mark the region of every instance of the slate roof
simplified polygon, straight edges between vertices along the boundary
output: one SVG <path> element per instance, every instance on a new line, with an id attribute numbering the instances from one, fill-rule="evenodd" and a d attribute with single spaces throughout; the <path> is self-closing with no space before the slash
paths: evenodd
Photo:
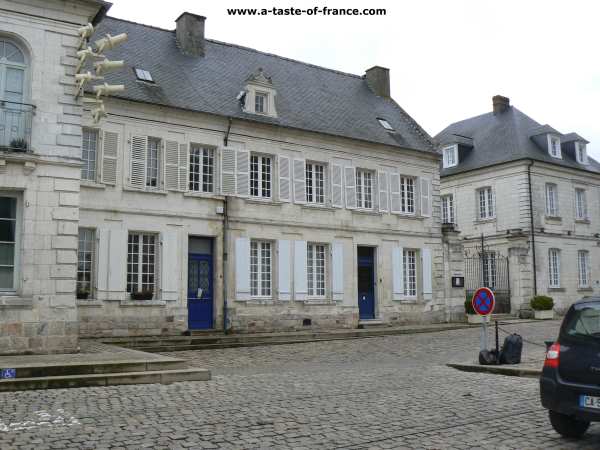
<path id="1" fill-rule="evenodd" d="M 374 95 L 362 77 L 328 69 L 235 45 L 207 39 L 205 57 L 194 57 L 183 55 L 177 46 L 175 32 L 110 17 L 106 17 L 99 25 L 92 40 L 109 33 L 113 35 L 124 32 L 130 36 L 127 42 L 105 53 L 110 60 L 125 60 L 126 68 L 107 75 L 105 81 L 111 84 L 125 84 L 125 91 L 114 97 L 196 111 L 362 140 L 432 153 L 436 152 L 430 137 L 395 101 Z M 260 68 L 270 77 L 277 92 L 276 101 L 277 119 L 243 112 L 236 96 L 245 86 L 247 78 Z M 155 81 L 155 85 L 137 81 L 132 67 L 148 70 Z M 376 117 L 384 118 L 394 127 L 395 133 L 388 132 L 377 122 Z"/>
<path id="2" fill-rule="evenodd" d="M 554 158 L 549 155 L 546 149 L 539 146 L 532 138 L 542 130 L 548 131 L 553 130 L 560 136 L 562 144 L 573 140 L 574 132 L 564 135 L 547 125 L 542 125 L 511 105 L 506 112 L 496 115 L 491 112 L 451 124 L 437 135 L 433 140 L 441 147 L 445 144 L 457 142 L 456 136 L 472 138 L 472 148 L 460 148 L 459 162 L 457 166 L 445 169 L 441 167 L 441 177 L 507 162 L 525 159 L 529 159 L 592 172 L 600 173 L 600 163 L 588 156 L 589 164 L 585 165 L 577 162 L 571 152 L 562 151 L 562 159 Z"/>

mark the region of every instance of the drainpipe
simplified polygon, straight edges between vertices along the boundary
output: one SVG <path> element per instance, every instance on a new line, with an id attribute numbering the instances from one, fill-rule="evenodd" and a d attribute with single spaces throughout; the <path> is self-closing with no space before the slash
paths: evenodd
<path id="1" fill-rule="evenodd" d="M 228 275 L 228 237 L 227 233 L 228 229 L 228 208 L 229 204 L 228 200 L 228 196 L 225 196 L 223 204 L 223 210 L 222 251 L 223 294 L 223 331 L 226 335 L 228 332 L 227 295 L 228 289 L 227 277 Z M 224 137 L 224 146 L 228 147 L 228 140 L 233 120 L 230 116 L 228 119 L 228 125 L 226 133 Z"/>
<path id="2" fill-rule="evenodd" d="M 532 160 L 530 160 L 527 168 L 528 180 L 528 190 L 530 206 L 529 205 L 530 213 L 530 225 L 532 256 L 533 274 L 534 296 L 537 295 L 537 279 L 536 258 L 535 235 L 534 226 L 533 203 L 532 189 L 531 176 L 531 168 L 535 162 Z"/>

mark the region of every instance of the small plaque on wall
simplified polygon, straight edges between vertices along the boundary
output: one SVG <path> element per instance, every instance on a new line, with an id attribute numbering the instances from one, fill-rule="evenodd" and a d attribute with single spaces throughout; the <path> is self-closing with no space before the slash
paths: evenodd
<path id="1" fill-rule="evenodd" d="M 452 276 L 452 287 L 455 288 L 460 288 L 464 287 L 464 276 Z"/>

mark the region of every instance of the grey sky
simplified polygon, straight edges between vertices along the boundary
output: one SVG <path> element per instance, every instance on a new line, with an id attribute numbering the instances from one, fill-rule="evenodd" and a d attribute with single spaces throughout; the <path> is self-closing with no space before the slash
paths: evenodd
<path id="1" fill-rule="evenodd" d="M 273 0 L 223 0 L 219 2 L 201 2 L 193 0 L 146 1 L 114 0 L 110 15 L 173 30 L 175 19 L 183 10 L 207 16 L 206 37 L 246 46 L 350 73 L 363 74 L 366 69 L 376 64 L 390 68 L 392 96 L 433 136 L 451 122 L 491 111 L 491 96 L 498 94 L 509 96 L 512 104 L 542 124 L 548 123 L 563 133 L 576 131 L 591 142 L 588 148 L 591 155 L 600 160 L 600 34 L 598 26 L 600 2 L 581 0 L 559 1 L 505 0 L 501 2 L 456 0 L 449 1 L 419 0 L 407 1 L 395 0 L 295 0 L 288 2 Z M 325 7 L 388 8 L 386 17 L 281 16 L 251 17 L 228 16 L 226 8 Z"/>

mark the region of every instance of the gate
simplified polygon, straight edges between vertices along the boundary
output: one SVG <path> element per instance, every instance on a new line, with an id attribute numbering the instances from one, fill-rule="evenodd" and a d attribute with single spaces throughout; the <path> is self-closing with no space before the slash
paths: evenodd
<path id="1" fill-rule="evenodd" d="M 509 261 L 507 256 L 502 255 L 497 251 L 489 250 L 484 247 L 478 247 L 465 254 L 465 286 L 467 299 L 471 299 L 475 291 L 480 287 L 486 287 L 490 289 L 494 292 L 496 303 L 494 313 L 511 314 L 509 271 Z"/>

